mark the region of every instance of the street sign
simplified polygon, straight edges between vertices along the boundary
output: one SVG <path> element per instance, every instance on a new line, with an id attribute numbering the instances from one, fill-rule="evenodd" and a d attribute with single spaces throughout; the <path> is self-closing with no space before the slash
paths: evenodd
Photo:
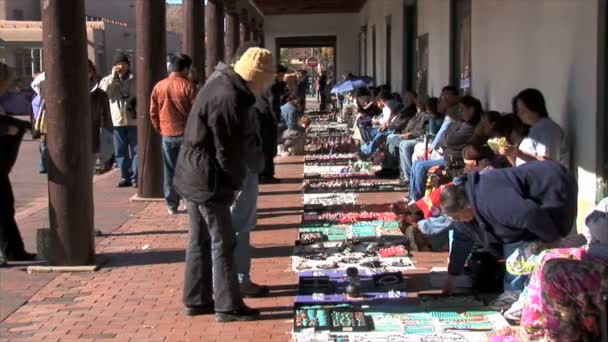
<path id="1" fill-rule="evenodd" d="M 307 63 L 310 68 L 316 68 L 319 63 L 318 59 L 314 57 L 310 57 L 309 59 L 308 57 Z"/>

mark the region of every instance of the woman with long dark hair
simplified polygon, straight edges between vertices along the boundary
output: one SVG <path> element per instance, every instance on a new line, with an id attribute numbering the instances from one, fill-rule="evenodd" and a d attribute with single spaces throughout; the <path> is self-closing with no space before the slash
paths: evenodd
<path id="1" fill-rule="evenodd" d="M 524 124 L 530 127 L 528 134 L 517 147 L 511 146 L 501 149 L 501 154 L 505 155 L 513 165 L 518 166 L 529 161 L 550 159 L 562 163 L 564 166 L 569 167 L 569 155 L 567 139 L 565 134 L 560 126 L 549 118 L 544 96 L 538 89 L 525 89 L 513 98 L 513 112 L 519 117 Z"/>

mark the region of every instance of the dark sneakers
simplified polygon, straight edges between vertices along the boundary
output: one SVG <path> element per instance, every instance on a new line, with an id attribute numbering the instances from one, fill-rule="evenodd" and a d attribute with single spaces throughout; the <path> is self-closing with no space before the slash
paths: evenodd
<path id="1" fill-rule="evenodd" d="M 130 181 L 123 179 L 118 183 L 117 187 L 121 188 L 126 187 L 131 187 L 132 185 L 132 183 Z"/>
<path id="2" fill-rule="evenodd" d="M 194 306 L 185 306 L 184 311 L 186 315 L 191 316 L 202 315 L 206 315 L 213 314 L 214 312 L 214 305 L 213 303 L 208 305 Z"/>
<path id="3" fill-rule="evenodd" d="M 219 322 L 247 321 L 252 321 L 258 318 L 260 313 L 259 310 L 253 309 L 243 305 L 240 309 L 228 312 L 216 312 L 216 321 Z"/>
<path id="4" fill-rule="evenodd" d="M 23 251 L 19 253 L 14 253 L 12 254 L 8 253 L 7 257 L 8 261 L 21 261 L 19 262 L 35 261 L 36 259 L 36 254 L 25 252 L 27 251 Z"/>

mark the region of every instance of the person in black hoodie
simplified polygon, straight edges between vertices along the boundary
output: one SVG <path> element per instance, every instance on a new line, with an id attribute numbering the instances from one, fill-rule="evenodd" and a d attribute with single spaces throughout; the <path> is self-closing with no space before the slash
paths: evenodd
<path id="1" fill-rule="evenodd" d="M 275 79 L 271 87 L 267 92 L 266 96 L 271 104 L 270 111 L 263 111 L 263 114 L 260 118 L 260 124 L 262 132 L 262 145 L 264 153 L 265 166 L 263 172 L 260 173 L 260 183 L 267 184 L 279 183 L 281 181 L 275 177 L 275 171 L 274 158 L 277 153 L 278 126 L 281 116 L 282 99 L 287 93 L 287 84 L 283 81 L 287 68 L 280 64 L 276 69 Z"/>
<path id="2" fill-rule="evenodd" d="M 456 222 L 448 270 L 449 276 L 445 288 L 446 293 L 454 288 L 454 277 L 462 273 L 466 261 L 475 243 L 485 248 L 498 257 L 507 257 L 524 241 L 541 241 L 547 243 L 555 243 L 561 238 L 567 236 L 574 224 L 577 212 L 577 184 L 572 174 L 558 162 L 548 160 L 540 162 L 530 162 L 519 167 L 493 170 L 482 173 L 474 172 L 463 177 L 460 184 L 444 189 L 439 200 L 442 211 Z M 522 277 L 517 277 L 505 283 L 505 292 L 522 291 L 525 281 Z"/>
<path id="3" fill-rule="evenodd" d="M 31 254 L 26 252 L 22 238 L 15 220 L 15 201 L 10 180 L 9 175 L 17 159 L 19 148 L 24 134 L 26 130 L 31 130 L 31 123 L 14 118 L 6 114 L 2 106 L 0 104 L 0 151 L 2 151 L 2 158 L 0 158 L 0 266 L 4 266 L 9 261 L 27 261 L 35 259 L 35 254 Z M 0 95 L 4 93 L 12 83 L 14 79 L 14 71 L 7 65 L 0 62 Z"/>
<path id="4" fill-rule="evenodd" d="M 174 180 L 174 185 L 180 195 L 187 200 L 190 219 L 189 243 L 187 250 L 183 299 L 186 315 L 197 315 L 215 312 L 217 322 L 254 320 L 260 312 L 245 306 L 239 290 L 234 258 L 235 230 L 232 224 L 230 208 L 243 185 L 247 170 L 247 160 L 243 157 L 247 150 L 246 146 L 254 128 L 250 120 L 250 111 L 256 100 L 255 95 L 259 95 L 270 86 L 274 73 L 272 52 L 259 48 L 249 48 L 234 66 L 234 70 L 221 62 L 198 95 L 190 114 L 186 125 L 183 144 L 177 162 Z"/>

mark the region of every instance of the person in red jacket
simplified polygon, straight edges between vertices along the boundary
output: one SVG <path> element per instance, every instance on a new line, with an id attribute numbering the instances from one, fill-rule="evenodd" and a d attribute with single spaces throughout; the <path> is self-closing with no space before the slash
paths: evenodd
<path id="1" fill-rule="evenodd" d="M 153 89 L 150 102 L 150 114 L 151 122 L 156 131 L 162 136 L 162 154 L 164 165 L 164 194 L 169 214 L 177 214 L 180 202 L 180 198 L 172 184 L 176 164 L 183 138 L 186 122 L 197 93 L 195 86 L 188 78 L 193 60 L 185 54 L 176 54 L 169 57 L 171 72 L 168 77 L 160 81 Z"/>

